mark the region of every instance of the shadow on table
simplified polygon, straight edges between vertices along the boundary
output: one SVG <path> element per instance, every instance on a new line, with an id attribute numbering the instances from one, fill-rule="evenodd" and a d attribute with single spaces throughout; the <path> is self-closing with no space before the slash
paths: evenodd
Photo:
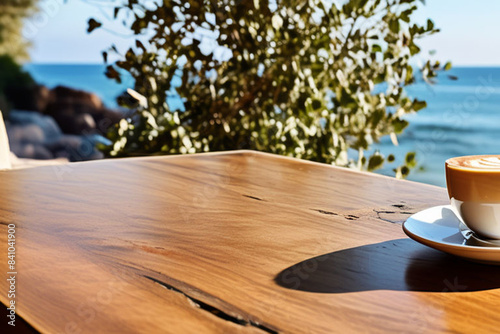
<path id="1" fill-rule="evenodd" d="M 9 318 L 10 312 L 8 308 L 2 303 L 0 303 L 0 307 L 4 308 L 4 315 L 2 318 L 0 328 L 3 328 L 3 330 L 0 330 L 1 333 L 5 333 L 28 334 L 35 334 L 40 333 L 30 325 L 22 318 L 17 314 L 15 314 L 15 322 L 14 320 L 15 328 L 7 323 L 13 319 Z"/>
<path id="2" fill-rule="evenodd" d="M 281 286 L 291 289 L 320 293 L 342 293 L 375 290 L 384 290 L 440 292 L 462 292 L 494 289 L 500 287 L 500 267 L 491 266 L 472 263 L 423 246 L 410 239 L 397 239 L 381 243 L 357 247 L 330 253 L 303 261 L 284 270 L 276 276 L 275 282 Z"/>

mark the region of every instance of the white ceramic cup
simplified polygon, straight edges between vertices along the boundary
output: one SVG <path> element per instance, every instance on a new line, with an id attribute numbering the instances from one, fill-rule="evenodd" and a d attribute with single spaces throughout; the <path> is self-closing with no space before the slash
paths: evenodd
<path id="1" fill-rule="evenodd" d="M 448 193 L 454 210 L 466 225 L 480 236 L 491 239 L 500 239 L 500 155 L 481 155 L 479 156 L 467 156 L 448 159 L 445 164 L 446 168 L 446 177 Z"/>

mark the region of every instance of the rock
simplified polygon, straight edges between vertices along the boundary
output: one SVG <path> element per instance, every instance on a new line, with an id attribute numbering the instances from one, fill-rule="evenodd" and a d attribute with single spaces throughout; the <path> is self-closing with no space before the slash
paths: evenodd
<path id="1" fill-rule="evenodd" d="M 21 158 L 38 159 L 54 159 L 53 153 L 46 147 L 47 143 L 56 141 L 63 135 L 57 124 L 51 117 L 42 115 L 36 112 L 24 111 L 16 111 L 14 110 L 9 113 L 9 119 L 6 125 L 7 132 L 10 144 L 10 150 L 16 155 Z"/>
<path id="2" fill-rule="evenodd" d="M 10 111 L 9 120 L 6 124 L 7 133 L 9 138 L 10 146 L 10 150 L 16 155 L 21 158 L 36 159 L 44 159 L 65 158 L 71 161 L 80 161 L 98 159 L 103 158 L 103 154 L 94 147 L 99 143 L 110 144 L 109 140 L 97 134 L 92 134 L 83 136 L 79 135 L 64 135 L 52 117 L 35 112 L 19 111 Z M 81 114 L 76 116 L 76 122 L 73 123 L 83 128 L 95 128 L 95 122 L 90 114 Z"/>
<path id="3" fill-rule="evenodd" d="M 91 115 L 87 113 L 81 114 L 73 114 L 64 112 L 54 116 L 61 127 L 62 131 L 67 134 L 86 134 L 93 133 L 97 132 L 95 120 Z"/>
<path id="4" fill-rule="evenodd" d="M 58 125 L 52 117 L 43 115 L 37 112 L 21 111 L 16 111 L 14 110 L 9 113 L 9 122 L 11 126 L 17 126 L 36 125 L 43 131 L 44 141 L 53 141 L 58 139 L 62 134 L 62 132 Z M 35 132 L 39 132 L 36 129 Z"/>
<path id="5" fill-rule="evenodd" d="M 42 128 L 36 124 L 22 125 L 11 125 L 10 123 L 6 123 L 7 132 L 11 146 L 18 144 L 24 144 L 28 143 L 37 144 L 45 144 L 46 138 Z"/>
<path id="6" fill-rule="evenodd" d="M 41 85 L 33 85 L 33 87 L 23 88 L 11 88 L 6 91 L 6 95 L 16 110 L 22 110 L 37 111 L 50 116 L 56 121 L 62 131 L 67 134 L 79 134 L 77 135 L 96 133 L 105 135 L 111 125 L 117 124 L 126 115 L 119 110 L 115 110 L 105 107 L 99 97 L 95 94 L 84 91 L 62 86 L 58 86 L 52 89 L 46 87 Z"/>
<path id="7" fill-rule="evenodd" d="M 36 103 L 37 107 L 37 111 L 45 110 L 46 109 L 49 102 L 50 96 L 50 90 L 46 86 L 40 85 L 39 84 L 38 88 L 35 93 Z"/>
<path id="8" fill-rule="evenodd" d="M 102 153 L 95 148 L 95 142 L 92 137 L 72 135 L 63 135 L 58 141 L 54 142 L 47 146 L 52 153 L 53 151 L 55 157 L 63 157 L 68 159 L 71 161 L 80 161 L 100 159 L 104 157 Z"/>
<path id="9" fill-rule="evenodd" d="M 19 110 L 40 111 L 45 109 L 49 100 L 50 90 L 46 87 L 42 85 L 34 85 L 31 87 L 10 87 L 6 88 L 5 93 L 9 100 L 12 108 Z"/>
<path id="10" fill-rule="evenodd" d="M 11 151 L 17 156 L 21 158 L 36 159 L 55 159 L 54 155 L 44 146 L 38 143 L 12 143 L 11 146 Z"/>
<path id="11" fill-rule="evenodd" d="M 9 90 L 9 100 L 14 101 L 15 107 L 33 111 L 26 111 L 12 110 L 9 114 L 9 120 L 7 124 L 7 131 L 11 144 L 11 151 L 21 158 L 40 159 L 51 159 L 55 157 L 62 157 L 74 161 L 97 159 L 103 158 L 103 154 L 96 149 L 97 143 L 111 144 L 103 135 L 107 133 L 108 129 L 127 115 L 118 110 L 110 109 L 104 106 L 101 100 L 96 94 L 61 86 L 50 89 L 44 86 L 35 86 L 31 88 Z"/>
<path id="12" fill-rule="evenodd" d="M 51 90 L 49 100 L 46 107 L 42 112 L 52 116 L 57 122 L 64 133 L 71 134 L 89 134 L 94 133 L 105 134 L 109 127 L 120 121 L 124 116 L 121 112 L 104 107 L 102 102 L 97 95 L 83 91 L 61 86 L 58 86 Z"/>
<path id="13" fill-rule="evenodd" d="M 51 90 L 50 95 L 50 99 L 52 102 L 57 101 L 65 103 L 74 104 L 79 104 L 83 106 L 87 106 L 93 109 L 99 109 L 103 107 L 101 99 L 95 94 L 84 91 L 71 88 L 63 86 L 57 86 Z"/>

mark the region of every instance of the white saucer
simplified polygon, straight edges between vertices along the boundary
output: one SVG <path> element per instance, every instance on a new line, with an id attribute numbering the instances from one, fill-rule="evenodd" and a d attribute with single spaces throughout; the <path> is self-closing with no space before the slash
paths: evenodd
<path id="1" fill-rule="evenodd" d="M 452 210 L 451 205 L 434 207 L 418 212 L 407 219 L 403 224 L 403 230 L 409 237 L 416 241 L 425 245 L 441 251 L 473 261 L 488 264 L 500 265 L 500 247 L 480 245 L 471 238 L 468 241 L 460 231 L 461 222 Z"/>

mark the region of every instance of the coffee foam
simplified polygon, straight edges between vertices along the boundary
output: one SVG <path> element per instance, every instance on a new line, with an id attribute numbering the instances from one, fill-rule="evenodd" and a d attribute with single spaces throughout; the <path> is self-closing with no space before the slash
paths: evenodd
<path id="1" fill-rule="evenodd" d="M 492 155 L 490 156 L 470 156 L 453 158 L 447 161 L 449 164 L 454 166 L 461 167 L 477 169 L 496 169 L 500 170 L 500 155 Z"/>

